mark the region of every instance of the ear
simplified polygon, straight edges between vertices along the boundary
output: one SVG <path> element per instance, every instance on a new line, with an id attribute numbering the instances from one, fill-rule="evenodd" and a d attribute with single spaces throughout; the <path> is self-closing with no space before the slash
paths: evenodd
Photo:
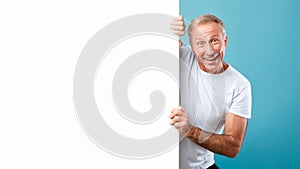
<path id="1" fill-rule="evenodd" d="M 228 45 L 228 37 L 227 34 L 224 40 L 225 44 L 225 47 L 229 46 Z"/>

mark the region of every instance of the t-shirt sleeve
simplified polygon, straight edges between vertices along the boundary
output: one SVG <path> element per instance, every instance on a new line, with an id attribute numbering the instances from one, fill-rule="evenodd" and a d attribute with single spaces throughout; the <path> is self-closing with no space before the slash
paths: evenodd
<path id="1" fill-rule="evenodd" d="M 194 55 L 191 48 L 188 46 L 184 46 L 186 47 L 180 47 L 179 49 L 179 53 L 180 61 L 186 66 L 187 66 L 189 69 L 192 63 L 193 65 L 193 63 L 195 59 Z"/>
<path id="2" fill-rule="evenodd" d="M 251 118 L 252 105 L 251 86 L 251 85 L 249 81 L 247 84 L 240 88 L 235 89 L 233 96 L 232 103 L 230 107 L 228 112 L 232 113 L 239 116 L 246 118 Z"/>
<path id="3" fill-rule="evenodd" d="M 192 52 L 191 48 L 187 46 L 183 46 L 185 47 L 179 47 L 179 56 L 181 59 L 189 57 L 191 52 Z"/>

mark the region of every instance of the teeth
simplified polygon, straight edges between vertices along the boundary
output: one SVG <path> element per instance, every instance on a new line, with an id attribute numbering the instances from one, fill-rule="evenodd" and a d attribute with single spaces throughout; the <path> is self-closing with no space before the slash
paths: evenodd
<path id="1" fill-rule="evenodd" d="M 214 56 L 216 57 L 210 59 L 206 59 L 206 60 L 211 61 L 215 60 L 219 55 Z"/>

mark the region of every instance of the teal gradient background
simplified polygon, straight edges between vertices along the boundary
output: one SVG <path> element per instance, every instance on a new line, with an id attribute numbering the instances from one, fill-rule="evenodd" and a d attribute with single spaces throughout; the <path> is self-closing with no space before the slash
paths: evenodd
<path id="1" fill-rule="evenodd" d="M 258 169 L 262 168 L 275 169 L 300 168 L 300 145 L 299 147 L 300 139 L 300 101 L 299 97 L 300 91 L 300 41 L 300 1 L 292 0 L 280 0 L 276 1 L 266 0 L 254 0 L 250 1 L 230 0 L 180 0 L 180 13 L 184 16 L 185 20 L 190 21 L 196 17 L 206 13 L 210 13 L 219 17 L 224 21 L 229 39 L 229 45 L 226 52 L 225 60 L 247 77 L 251 81 L 252 87 L 253 104 L 252 119 L 250 119 L 245 140 L 242 149 L 237 157 L 233 159 L 218 155 L 216 155 L 216 162 L 221 169 Z M 187 42 L 187 37 L 181 37 L 183 41 Z"/>

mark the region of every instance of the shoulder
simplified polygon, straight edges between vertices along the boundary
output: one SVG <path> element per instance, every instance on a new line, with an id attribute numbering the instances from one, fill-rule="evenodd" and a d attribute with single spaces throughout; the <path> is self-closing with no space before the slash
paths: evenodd
<path id="1" fill-rule="evenodd" d="M 245 87 L 251 88 L 251 84 L 249 80 L 241 73 L 233 67 L 230 64 L 228 72 L 226 72 L 227 74 L 227 79 L 231 81 L 233 86 L 235 87 L 242 88 L 247 88 Z"/>
<path id="2" fill-rule="evenodd" d="M 180 47 L 179 49 L 181 58 L 182 57 L 186 57 L 184 56 L 188 55 L 192 54 L 192 50 L 190 46 L 183 46 L 185 47 Z"/>
<path id="3" fill-rule="evenodd" d="M 180 60 L 184 63 L 188 65 L 190 65 L 194 62 L 195 56 L 190 46 L 186 46 L 184 47 L 180 47 L 179 50 L 179 54 Z"/>
<path id="4" fill-rule="evenodd" d="M 231 103 L 230 107 L 228 111 L 229 112 L 242 117 L 247 118 L 251 118 L 252 101 L 251 86 L 250 81 L 243 75 L 238 71 L 232 67 L 231 68 L 229 75 L 233 77 L 230 77 L 231 80 L 227 82 L 230 84 L 230 89 L 232 92 L 230 95 L 231 99 Z"/>

